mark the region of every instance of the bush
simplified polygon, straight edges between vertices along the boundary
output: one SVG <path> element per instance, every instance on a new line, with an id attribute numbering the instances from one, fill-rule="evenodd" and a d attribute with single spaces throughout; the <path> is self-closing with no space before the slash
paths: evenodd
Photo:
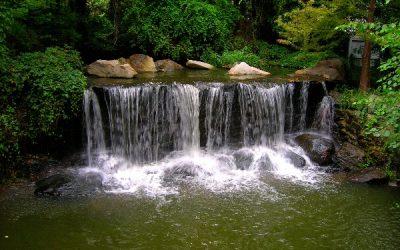
<path id="1" fill-rule="evenodd" d="M 19 79 L 24 87 L 24 96 L 22 105 L 26 105 L 27 113 L 29 117 L 27 125 L 29 129 L 28 135 L 32 140 L 42 135 L 47 136 L 57 136 L 61 135 L 59 124 L 64 121 L 77 117 L 81 108 L 81 101 L 83 96 L 83 92 L 86 87 L 86 79 L 81 70 L 83 66 L 78 52 L 72 50 L 57 48 L 49 48 L 44 52 L 24 53 L 17 60 L 15 76 Z"/>
<path id="2" fill-rule="evenodd" d="M 2 69 L 0 77 L 0 161 L 0 171 L 3 177 L 12 174 L 12 166 L 18 165 L 18 157 L 22 149 L 34 145 L 40 139 L 46 138 L 50 140 L 56 138 L 63 137 L 63 125 L 79 116 L 83 93 L 86 86 L 86 79 L 82 72 L 82 62 L 78 52 L 71 50 L 54 47 L 48 49 L 44 52 L 25 53 L 19 56 L 14 60 L 4 54 L 0 61 Z"/>
<path id="3" fill-rule="evenodd" d="M 364 93 L 359 91 L 349 90 L 345 90 L 340 97 L 340 104 L 345 108 L 356 110 L 363 126 L 363 130 L 362 132 L 365 136 L 374 138 L 383 143 L 385 151 L 390 154 L 395 154 L 399 152 L 400 148 L 400 91 L 382 92 L 377 91 Z"/>

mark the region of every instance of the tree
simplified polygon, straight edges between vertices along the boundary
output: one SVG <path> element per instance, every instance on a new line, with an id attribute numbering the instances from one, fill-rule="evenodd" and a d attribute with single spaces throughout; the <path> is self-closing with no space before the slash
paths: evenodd
<path id="1" fill-rule="evenodd" d="M 360 78 L 359 88 L 363 91 L 367 91 L 370 87 L 370 63 L 372 47 L 372 42 L 367 37 L 365 40 L 365 45 L 363 51 L 362 62 L 362 66 Z M 374 19 L 374 14 L 376 7 L 376 0 L 370 0 L 370 2 L 368 10 L 368 14 L 367 23 L 373 23 Z"/>

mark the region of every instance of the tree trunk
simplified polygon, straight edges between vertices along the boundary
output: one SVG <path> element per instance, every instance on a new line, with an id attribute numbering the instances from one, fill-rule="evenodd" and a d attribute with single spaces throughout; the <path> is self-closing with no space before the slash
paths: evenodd
<path id="1" fill-rule="evenodd" d="M 365 91 L 367 91 L 370 87 L 370 63 L 371 57 L 372 45 L 371 41 L 367 38 L 365 38 L 365 45 L 363 51 L 362 62 L 362 66 L 360 80 L 359 86 L 360 90 Z M 368 10 L 368 15 L 367 22 L 371 24 L 374 20 L 374 14 L 376 7 L 376 0 L 370 0 L 370 2 Z"/>

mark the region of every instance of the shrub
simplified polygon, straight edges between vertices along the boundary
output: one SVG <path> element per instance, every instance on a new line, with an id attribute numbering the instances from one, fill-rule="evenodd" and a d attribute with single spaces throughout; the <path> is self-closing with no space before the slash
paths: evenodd
<path id="1" fill-rule="evenodd" d="M 341 94 L 340 102 L 343 107 L 359 111 L 358 114 L 364 129 L 363 130 L 364 135 L 375 138 L 377 140 L 382 141 L 385 150 L 389 153 L 394 153 L 399 152 L 400 146 L 400 91 L 382 92 L 377 91 L 365 93 L 359 91 L 347 90 Z"/>
<path id="2" fill-rule="evenodd" d="M 63 121 L 71 119 L 79 114 L 83 92 L 86 86 L 86 79 L 81 70 L 83 65 L 80 59 L 78 52 L 72 50 L 57 48 L 49 48 L 44 52 L 25 53 L 21 55 L 16 66 L 16 76 L 20 78 L 24 87 L 25 97 L 23 100 L 26 107 L 29 118 L 28 125 L 30 131 L 28 135 L 32 139 L 36 138 L 41 135 L 50 136 L 60 135 L 58 124 Z"/>
<path id="3" fill-rule="evenodd" d="M 46 138 L 51 139 L 62 137 L 63 133 L 63 124 L 75 119 L 80 113 L 83 92 L 86 87 L 86 79 L 82 72 L 82 62 L 78 52 L 71 50 L 54 47 L 48 48 L 45 52 L 23 53 L 14 60 L 5 54 L 0 60 L 0 64 L 2 68 L 0 80 L 0 96 L 1 100 L 0 107 L 0 171 L 3 177 L 10 174 L 14 165 L 18 164 L 18 156 L 25 146 L 35 144 L 39 139 Z M 3 63 L 5 59 L 8 63 Z"/>

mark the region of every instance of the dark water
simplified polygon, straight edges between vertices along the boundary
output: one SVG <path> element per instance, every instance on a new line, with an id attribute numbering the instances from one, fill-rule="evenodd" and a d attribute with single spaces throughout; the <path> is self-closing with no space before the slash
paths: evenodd
<path id="1" fill-rule="evenodd" d="M 28 187 L 10 190 L 0 195 L 0 249 L 7 249 L 164 249 L 185 249 L 189 248 L 212 249 L 392 249 L 398 249 L 400 242 L 400 209 L 395 207 L 395 203 L 400 201 L 400 191 L 392 189 L 359 185 L 325 183 L 315 186 L 306 186 L 279 180 L 267 178 L 263 180 L 270 187 L 263 190 L 251 190 L 223 193 L 214 193 L 200 189 L 187 188 L 181 194 L 154 198 L 138 195 L 97 194 L 85 197 L 55 198 L 35 198 L 31 193 L 32 189 Z"/>

